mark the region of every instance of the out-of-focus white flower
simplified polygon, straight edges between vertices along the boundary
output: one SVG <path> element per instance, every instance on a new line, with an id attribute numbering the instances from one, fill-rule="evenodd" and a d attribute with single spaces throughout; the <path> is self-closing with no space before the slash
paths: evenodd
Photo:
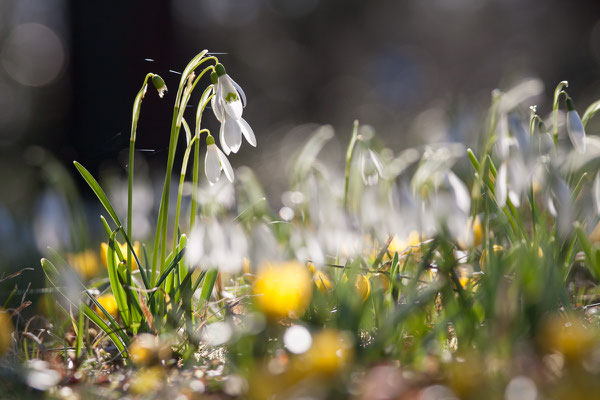
<path id="1" fill-rule="evenodd" d="M 234 273 L 238 272 L 242 269 L 243 258 L 247 256 L 248 245 L 245 234 L 240 226 L 234 223 L 220 223 L 214 219 L 207 219 L 199 222 L 197 226 L 193 228 L 188 241 L 186 258 L 192 267 L 199 267 L 206 270 L 214 268 L 218 268 L 221 272 Z"/>
<path id="2" fill-rule="evenodd" d="M 496 199 L 499 207 L 503 207 L 506 205 L 506 201 L 508 193 L 507 167 L 507 162 L 503 162 L 498 170 L 495 183 L 495 189 Z"/>
<path id="3" fill-rule="evenodd" d="M 471 198 L 468 190 L 465 184 L 450 170 L 448 173 L 448 181 L 452 190 L 457 207 L 465 214 L 469 214 L 470 210 L 471 202 Z"/>
<path id="4" fill-rule="evenodd" d="M 219 179 L 221 175 L 221 171 L 223 170 L 227 178 L 230 182 L 234 182 L 234 174 L 231 165 L 226 156 L 216 145 L 213 137 L 209 135 L 206 140 L 207 148 L 205 160 L 205 173 L 209 182 L 212 184 L 216 183 Z"/>
<path id="5" fill-rule="evenodd" d="M 211 77 L 215 93 L 211 100 L 211 106 L 215 116 L 221 124 L 219 135 L 220 144 L 227 155 L 231 152 L 236 153 L 241 146 L 242 140 L 242 134 L 250 144 L 255 148 L 257 143 L 255 135 L 249 124 L 241 117 L 243 107 L 245 107 L 246 101 L 245 95 L 239 86 L 226 74 L 219 76 L 217 67 L 217 72 L 212 74 Z M 225 88 L 229 88 L 229 94 L 223 97 Z M 229 104 L 226 98 L 230 99 Z M 234 98 L 238 100 L 230 100 Z"/>
<path id="6" fill-rule="evenodd" d="M 370 186 L 374 185 L 378 183 L 379 177 L 383 177 L 383 165 L 378 155 L 372 149 L 366 149 L 361 152 L 360 157 L 360 166 L 361 174 L 364 184 Z"/>
<path id="7" fill-rule="evenodd" d="M 574 107 L 572 99 L 569 96 L 566 101 L 567 111 L 566 122 L 567 130 L 569 137 L 575 149 L 579 153 L 585 153 L 586 147 L 586 136 L 583 124 L 577 112 Z"/>

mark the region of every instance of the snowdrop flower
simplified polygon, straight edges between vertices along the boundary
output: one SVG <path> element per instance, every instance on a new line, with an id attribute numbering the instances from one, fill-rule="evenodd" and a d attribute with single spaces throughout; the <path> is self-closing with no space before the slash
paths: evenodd
<path id="1" fill-rule="evenodd" d="M 217 76 L 216 92 L 217 102 L 222 106 L 226 113 L 235 119 L 240 119 L 246 103 L 246 97 L 241 87 L 230 78 L 222 64 L 217 64 L 215 68 L 215 72 Z"/>
<path id="2" fill-rule="evenodd" d="M 217 268 L 222 272 L 231 273 L 236 273 L 242 271 L 243 260 L 248 254 L 248 243 L 243 230 L 239 224 L 231 222 L 220 222 L 212 217 L 201 221 L 192 230 L 188 241 L 186 257 L 190 265 L 194 268 L 199 267 L 205 270 Z"/>
<path id="3" fill-rule="evenodd" d="M 231 93 L 223 98 L 222 84 L 221 83 L 224 78 L 234 83 L 227 75 L 219 76 L 218 72 L 211 74 L 215 93 L 211 100 L 211 106 L 216 118 L 221 124 L 219 136 L 220 143 L 226 155 L 232 152 L 236 153 L 241 146 L 242 140 L 242 134 L 251 145 L 256 148 L 256 139 L 253 130 L 245 120 L 241 116 L 241 110 L 245 105 L 246 99 L 240 87 L 235 84 L 239 89 L 240 96 Z M 243 101 L 239 107 L 240 111 L 238 116 L 231 110 L 233 106 L 228 107 L 227 99 L 228 95 L 231 98 L 235 96 L 241 97 Z M 237 109 L 237 105 L 233 108 Z"/>
<path id="4" fill-rule="evenodd" d="M 209 135 L 206 140 L 207 148 L 205 159 L 205 173 L 210 184 L 214 184 L 218 181 L 221 175 L 221 171 L 223 170 L 227 178 L 230 182 L 234 182 L 234 175 L 232 167 L 224 153 L 217 147 L 213 136 Z"/>
<path id="5" fill-rule="evenodd" d="M 585 153 L 586 147 L 586 136 L 584 128 L 581 120 L 577 112 L 574 107 L 573 100 L 569 97 L 567 97 L 566 102 L 567 110 L 568 110 L 566 119 L 567 131 L 570 139 L 575 149 L 579 153 Z"/>
<path id="6" fill-rule="evenodd" d="M 360 153 L 360 166 L 361 174 L 364 184 L 368 186 L 372 186 L 377 184 L 380 176 L 383 177 L 383 166 L 381 161 L 379 157 L 375 152 L 370 149 L 367 149 Z"/>

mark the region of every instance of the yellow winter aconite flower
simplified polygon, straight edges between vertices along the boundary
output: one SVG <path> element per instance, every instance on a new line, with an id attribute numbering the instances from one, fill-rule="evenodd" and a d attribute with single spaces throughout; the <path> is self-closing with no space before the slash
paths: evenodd
<path id="1" fill-rule="evenodd" d="M 547 320 L 543 325 L 540 331 L 540 341 L 547 351 L 559 351 L 568 361 L 578 361 L 585 357 L 595 346 L 598 341 L 597 330 L 592 326 L 587 326 L 584 320 L 574 315 L 567 317 L 559 315 L 555 315 Z"/>
<path id="2" fill-rule="evenodd" d="M 397 252 L 401 254 L 412 250 L 412 248 L 417 246 L 425 240 L 424 235 L 418 232 L 413 230 L 409 234 L 406 240 L 400 240 L 398 236 L 394 236 L 388 247 L 388 251 L 393 254 L 393 253 Z"/>
<path id="3" fill-rule="evenodd" d="M 256 296 L 255 300 L 259 308 L 268 316 L 272 318 L 284 318 L 291 314 L 297 316 L 301 315 L 309 304 L 312 293 L 312 281 L 310 272 L 301 263 L 291 261 L 278 264 L 269 264 L 263 267 L 258 273 L 254 284 L 253 291 Z"/>
<path id="4" fill-rule="evenodd" d="M 458 238 L 458 243 L 461 248 L 466 249 L 472 247 L 478 247 L 482 243 L 483 239 L 483 229 L 480 218 L 476 215 L 475 219 L 469 218 L 467 225 L 467 230 L 462 236 Z"/>
<path id="5" fill-rule="evenodd" d="M 474 221 L 472 226 L 473 234 L 473 247 L 477 247 L 482 243 L 483 239 L 483 227 L 480 218 L 477 216 Z"/>
<path id="6" fill-rule="evenodd" d="M 112 294 L 108 293 L 101 296 L 96 299 L 101 306 L 114 318 L 116 318 L 118 313 L 118 308 L 116 300 Z M 95 307 L 96 311 L 101 317 L 105 317 L 104 313 L 98 308 L 100 307 Z"/>
<path id="7" fill-rule="evenodd" d="M 362 297 L 363 301 L 366 301 L 370 294 L 371 289 L 371 285 L 369 280 L 366 275 L 360 274 L 356 276 L 355 283 L 355 287 L 360 296 Z"/>
<path id="8" fill-rule="evenodd" d="M 311 348 L 302 356 L 301 360 L 305 368 L 311 373 L 315 374 L 332 375 L 344 368 L 351 360 L 353 356 L 353 352 L 352 341 L 348 334 L 332 329 L 326 329 L 314 335 Z"/>
<path id="9" fill-rule="evenodd" d="M 0 356 L 2 355 L 10 348 L 11 336 L 14 331 L 14 329 L 11 318 L 9 313 L 1 308 L 0 309 Z"/>
<path id="10" fill-rule="evenodd" d="M 107 243 L 103 242 L 101 244 L 101 257 L 103 265 L 107 268 L 108 262 L 107 263 L 108 257 L 108 250 L 109 248 Z M 120 244 L 119 242 L 115 242 L 118 246 L 125 260 L 127 259 L 127 248 L 128 248 L 127 244 Z M 136 241 L 133 244 L 133 250 L 139 258 L 140 250 L 140 243 Z M 137 263 L 134 257 L 132 255 L 132 270 L 138 269 Z"/>
<path id="11" fill-rule="evenodd" d="M 129 352 L 131 359 L 135 364 L 142 365 L 148 365 L 157 359 L 158 345 L 158 339 L 153 335 L 145 333 L 146 334 L 139 334 L 131 344 L 129 347 Z"/>
<path id="12" fill-rule="evenodd" d="M 373 289 L 373 290 L 377 290 L 388 291 L 390 287 L 390 278 L 384 273 L 383 273 L 377 272 L 379 273 L 374 273 L 369 276 L 369 280 Z"/>
<path id="13" fill-rule="evenodd" d="M 131 377 L 130 384 L 130 389 L 132 393 L 140 395 L 149 394 L 160 389 L 165 378 L 165 370 L 159 366 L 153 366 L 155 367 L 145 368 L 140 370 Z"/>
<path id="14" fill-rule="evenodd" d="M 488 250 L 487 248 L 482 251 L 479 263 L 480 264 L 480 268 L 483 270 L 487 267 L 486 263 L 487 263 L 488 254 Z M 493 247 L 493 251 L 497 258 L 498 257 L 502 254 L 503 250 L 504 250 L 502 246 L 494 244 Z"/>
<path id="15" fill-rule="evenodd" d="M 67 255 L 67 259 L 69 264 L 74 270 L 78 272 L 81 277 L 85 279 L 89 279 L 93 277 L 97 274 L 99 267 L 99 261 L 96 254 L 93 250 L 88 249 L 84 251 Z"/>
<path id="16" fill-rule="evenodd" d="M 317 288 L 320 292 L 324 294 L 329 290 L 331 290 L 332 286 L 332 282 L 329 277 L 326 273 L 322 271 L 316 270 L 313 274 L 313 281 L 314 281 Z"/>

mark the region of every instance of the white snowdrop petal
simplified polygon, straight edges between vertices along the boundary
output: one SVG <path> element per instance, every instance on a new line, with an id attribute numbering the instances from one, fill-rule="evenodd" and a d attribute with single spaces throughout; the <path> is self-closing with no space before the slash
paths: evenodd
<path id="1" fill-rule="evenodd" d="M 598 173 L 595 178 L 592 190 L 593 192 L 593 199 L 595 208 L 597 215 L 600 215 L 600 173 Z"/>
<path id="2" fill-rule="evenodd" d="M 219 78 L 218 84 L 220 92 L 220 96 L 219 97 L 223 106 L 225 112 L 233 118 L 237 120 L 241 118 L 243 110 L 242 103 L 240 99 L 240 96 L 228 77 L 225 75 Z"/>
<path id="3" fill-rule="evenodd" d="M 369 156 L 365 155 L 366 151 L 362 151 L 360 155 L 360 166 L 361 174 L 363 181 L 366 186 L 373 186 L 378 183 L 379 175 L 375 165 L 370 155 Z"/>
<path id="4" fill-rule="evenodd" d="M 211 100 L 211 107 L 216 118 L 219 122 L 222 122 L 223 118 L 223 111 L 222 107 L 218 102 L 218 95 L 214 95 Z"/>
<path id="5" fill-rule="evenodd" d="M 224 132 L 225 132 L 224 127 L 225 129 L 224 120 L 221 124 L 219 134 L 219 138 L 220 144 L 224 151 L 226 155 L 229 155 L 231 152 L 231 150 L 227 144 L 225 140 L 225 137 Z"/>
<path id="6" fill-rule="evenodd" d="M 380 176 L 383 176 L 383 164 L 377 153 L 369 149 L 369 155 L 377 172 Z"/>
<path id="7" fill-rule="evenodd" d="M 221 174 L 221 166 L 218 155 L 218 149 L 215 144 L 207 145 L 207 151 L 205 159 L 205 173 L 209 182 L 212 184 L 216 183 L 219 179 Z"/>
<path id="8" fill-rule="evenodd" d="M 247 103 L 246 96 L 243 90 L 240 85 L 235 82 L 232 78 L 227 75 L 229 79 L 238 92 L 241 98 L 243 108 L 244 107 L 245 107 Z"/>
<path id="9" fill-rule="evenodd" d="M 229 161 L 226 156 L 221 150 L 217 148 L 217 153 L 221 167 L 223 170 L 228 180 L 233 183 L 234 179 L 234 174 L 233 169 Z"/>
<path id="10" fill-rule="evenodd" d="M 251 146 L 256 147 L 257 144 L 255 135 L 252 129 L 248 123 L 243 118 L 239 118 L 238 122 L 240 126 L 242 133 L 248 142 Z"/>
<path id="11" fill-rule="evenodd" d="M 585 138 L 586 134 L 581 120 L 576 110 L 572 110 L 567 113 L 567 131 L 570 139 L 575 149 L 579 153 L 585 153 L 586 147 L 586 143 Z"/>
<path id="12" fill-rule="evenodd" d="M 456 203 L 459 208 L 463 213 L 468 214 L 470 210 L 471 203 L 471 199 L 468 190 L 466 186 L 451 170 L 448 174 L 448 179 L 454 193 Z"/>
<path id="13" fill-rule="evenodd" d="M 508 192 L 507 185 L 507 167 L 505 162 L 503 162 L 500 167 L 496 176 L 495 189 L 496 199 L 499 207 L 504 207 L 506 204 L 506 200 Z"/>
<path id="14" fill-rule="evenodd" d="M 242 138 L 242 134 L 240 126 L 238 121 L 230 117 L 226 116 L 223 122 L 223 127 L 222 125 L 224 142 L 226 145 L 233 153 L 237 153 L 237 152 L 241 146 Z"/>

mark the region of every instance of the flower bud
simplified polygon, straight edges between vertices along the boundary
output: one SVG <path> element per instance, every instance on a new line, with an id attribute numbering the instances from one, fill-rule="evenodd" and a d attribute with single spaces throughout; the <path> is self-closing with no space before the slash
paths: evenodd
<path id="1" fill-rule="evenodd" d="M 166 92 L 168 91 L 165 83 L 163 79 L 158 75 L 153 75 L 152 80 L 153 86 L 157 89 L 159 97 L 163 97 Z"/>
<path id="2" fill-rule="evenodd" d="M 212 135 L 208 135 L 206 139 L 206 144 L 207 146 L 215 144 L 215 140 L 213 136 Z"/>
<path id="3" fill-rule="evenodd" d="M 216 73 L 219 77 L 225 75 L 226 73 L 225 67 L 221 64 L 220 63 L 216 65 L 215 68 Z"/>

